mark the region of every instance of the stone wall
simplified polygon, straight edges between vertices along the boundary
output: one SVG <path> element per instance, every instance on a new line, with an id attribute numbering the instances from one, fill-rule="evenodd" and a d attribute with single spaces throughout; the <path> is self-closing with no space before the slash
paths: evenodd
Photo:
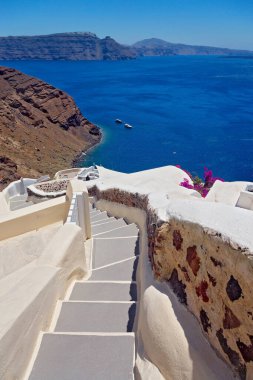
<path id="1" fill-rule="evenodd" d="M 137 208 L 146 210 L 147 208 L 148 202 L 148 198 L 146 195 L 142 195 L 138 193 L 133 194 L 133 193 L 125 191 L 120 189 L 114 188 L 107 190 L 100 190 L 95 186 L 89 189 L 89 194 L 93 196 L 96 196 L 97 199 L 103 199 L 108 201 L 117 203 L 122 204 L 129 207 L 135 207 Z"/>
<path id="2" fill-rule="evenodd" d="M 239 374 L 241 379 L 246 379 L 247 366 L 251 371 L 253 359 L 253 301 L 251 291 L 251 280 L 253 276 L 253 264 L 247 254 L 247 250 L 223 238 L 221 234 L 205 229 L 198 225 L 173 219 L 168 223 L 163 224 L 155 231 L 155 241 L 153 253 L 153 268 L 157 279 L 169 281 L 180 302 L 185 304 L 198 319 L 204 332 L 213 346 L 223 357 Z"/>
<path id="3" fill-rule="evenodd" d="M 244 380 L 253 378 L 253 300 L 251 294 L 253 271 L 252 254 L 249 249 L 235 242 L 239 240 L 228 237 L 220 227 L 226 225 L 226 218 L 221 220 L 222 212 L 226 213 L 227 210 L 221 210 L 217 217 L 221 223 L 217 223 L 217 228 L 207 228 L 201 218 L 195 223 L 180 213 L 178 217 L 168 210 L 167 221 L 159 218 L 159 209 L 154 209 L 150 203 L 148 197 L 137 193 L 130 193 L 116 189 L 109 189 L 102 191 L 94 187 L 92 193 L 98 198 L 142 209 L 147 213 L 147 228 L 149 252 L 149 256 L 154 275 L 159 280 L 168 282 L 181 303 L 185 305 L 197 318 L 204 333 L 211 344 L 218 353 L 238 374 L 240 379 Z M 239 214 L 241 210 L 230 207 L 228 211 L 232 216 L 235 211 L 235 218 L 234 223 L 246 222 L 250 220 L 251 215 Z M 211 211 L 213 220 L 215 220 L 217 210 L 211 210 L 212 204 L 206 203 Z M 192 202 L 192 207 L 202 208 L 203 204 Z M 211 215 L 206 215 L 207 226 Z M 237 238 L 242 236 L 239 230 Z M 247 221 L 242 219 L 246 216 Z M 238 219 L 238 214 L 242 220 Z"/>

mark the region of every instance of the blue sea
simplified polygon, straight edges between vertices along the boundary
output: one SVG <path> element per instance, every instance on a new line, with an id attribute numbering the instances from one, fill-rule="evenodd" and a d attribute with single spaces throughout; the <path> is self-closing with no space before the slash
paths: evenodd
<path id="1" fill-rule="evenodd" d="M 50 62 L 40 61 L 1 61 L 1 65 L 13 67 L 48 82 L 65 91 L 73 97 L 85 117 L 102 128 L 103 134 L 103 142 L 83 157 L 82 165 L 84 166 L 94 162 L 118 171 L 131 172 L 166 165 L 177 165 L 201 176 L 205 166 L 212 170 L 214 175 L 229 180 L 253 180 L 253 58 L 239 58 L 188 56 L 175 56 L 173 57 L 150 57 L 129 61 L 85 61 L 79 62 L 57 61 Z M 127 129 L 115 123 L 116 117 L 132 125 L 133 129 Z"/>

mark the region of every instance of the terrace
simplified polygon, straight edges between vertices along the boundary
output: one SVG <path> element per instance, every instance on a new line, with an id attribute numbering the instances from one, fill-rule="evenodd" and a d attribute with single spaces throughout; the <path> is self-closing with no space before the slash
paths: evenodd
<path id="1" fill-rule="evenodd" d="M 204 200 L 196 191 L 179 186 L 186 174 L 179 169 L 170 166 L 131 174 L 117 173 L 98 166 L 99 178 L 87 181 L 69 177 L 65 194 L 28 207 L 10 210 L 11 197 L 23 196 L 20 182 L 1 193 L 0 234 L 0 310 L 2 316 L 0 342 L 0 377 L 30 379 L 82 379 L 85 372 L 88 378 L 132 379 L 137 378 L 148 379 L 181 378 L 198 380 L 207 379 L 250 378 L 252 371 L 250 335 L 253 311 L 250 282 L 252 275 L 251 256 L 253 252 L 251 203 L 240 203 L 241 193 L 250 193 L 250 183 L 216 183 Z"/>

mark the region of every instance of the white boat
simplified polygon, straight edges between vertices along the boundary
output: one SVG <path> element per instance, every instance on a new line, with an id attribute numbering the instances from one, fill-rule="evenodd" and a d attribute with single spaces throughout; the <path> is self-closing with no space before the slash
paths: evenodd
<path id="1" fill-rule="evenodd" d="M 122 124 L 124 122 L 122 120 L 118 119 L 117 120 L 116 118 L 115 123 Z"/>
<path id="2" fill-rule="evenodd" d="M 127 123 L 126 123 L 123 125 L 127 128 L 133 128 L 132 125 L 131 125 Z"/>

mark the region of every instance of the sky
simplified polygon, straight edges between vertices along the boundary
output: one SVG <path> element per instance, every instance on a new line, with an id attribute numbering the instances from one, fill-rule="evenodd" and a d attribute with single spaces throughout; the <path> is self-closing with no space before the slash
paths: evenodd
<path id="1" fill-rule="evenodd" d="M 0 0 L 0 36 L 17 35 L 27 35 L 46 34 L 62 32 L 87 31 L 95 33 L 101 38 L 109 36 L 124 44 L 130 44 L 146 38 L 157 37 L 172 42 L 253 50 L 253 0 L 111 0 Z"/>

